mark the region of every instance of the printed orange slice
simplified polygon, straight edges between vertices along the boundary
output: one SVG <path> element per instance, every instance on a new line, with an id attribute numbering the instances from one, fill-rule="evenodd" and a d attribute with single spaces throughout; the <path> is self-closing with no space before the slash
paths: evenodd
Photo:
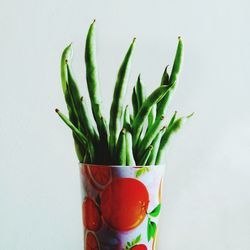
<path id="1" fill-rule="evenodd" d="M 85 249 L 88 250 L 100 250 L 100 248 L 98 240 L 96 236 L 93 232 L 88 231 L 85 238 Z"/>
<path id="2" fill-rule="evenodd" d="M 83 224 L 87 230 L 98 231 L 102 225 L 102 222 L 99 210 L 98 208 L 92 199 L 87 197 L 83 203 L 82 206 L 82 212 Z"/>
<path id="3" fill-rule="evenodd" d="M 147 250 L 147 247 L 143 244 L 139 244 L 141 245 L 137 245 L 131 248 L 131 250 Z"/>
<path id="4" fill-rule="evenodd" d="M 148 191 L 143 183 L 135 179 L 129 178 L 115 178 L 106 188 L 101 194 L 101 209 L 103 217 L 106 223 L 111 227 L 116 230 L 125 231 L 130 230 L 136 227 L 141 224 L 145 217 L 147 212 L 149 201 L 149 196 Z"/>
<path id="5" fill-rule="evenodd" d="M 86 172 L 90 182 L 97 190 L 102 190 L 111 182 L 112 176 L 111 168 L 107 166 L 98 166 L 88 165 L 86 168 Z"/>

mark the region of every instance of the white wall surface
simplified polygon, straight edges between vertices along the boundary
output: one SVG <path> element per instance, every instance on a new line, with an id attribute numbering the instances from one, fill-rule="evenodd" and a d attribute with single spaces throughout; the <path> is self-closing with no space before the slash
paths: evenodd
<path id="1" fill-rule="evenodd" d="M 97 21 L 97 33 L 98 57 L 105 109 L 108 115 L 115 80 L 118 67 L 132 38 L 137 36 L 137 42 L 130 85 L 135 82 L 136 75 L 141 72 L 143 80 L 151 91 L 158 84 L 165 65 L 172 63 L 179 34 L 183 37 L 185 48 L 185 59 L 178 89 L 171 104 L 170 113 L 177 109 L 180 115 L 195 112 L 195 116 L 174 139 L 168 152 L 164 210 L 162 216 L 159 250 L 250 250 L 250 119 L 250 35 L 249 31 L 250 15 L 250 2 L 246 0 L 215 0 L 127 1 L 108 0 L 104 1 L 35 0 L 0 0 L 0 70 L 1 74 L 0 89 L 0 250 L 82 250 L 81 212 L 78 167 L 70 132 L 54 113 L 54 108 L 57 107 L 66 112 L 59 76 L 59 59 L 63 48 L 70 42 L 74 42 L 74 71 L 86 97 L 83 59 L 84 41 L 88 27 L 95 17 Z"/>

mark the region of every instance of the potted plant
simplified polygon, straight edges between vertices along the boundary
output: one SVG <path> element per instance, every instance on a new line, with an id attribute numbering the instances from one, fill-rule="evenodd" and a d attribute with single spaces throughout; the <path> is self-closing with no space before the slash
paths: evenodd
<path id="1" fill-rule="evenodd" d="M 164 71 L 159 86 L 147 96 L 139 74 L 133 90 L 131 99 L 132 103 L 131 107 L 123 103 L 127 87 L 132 57 L 136 39 L 134 38 L 119 68 L 110 111 L 110 118 L 108 123 L 103 114 L 95 51 L 95 20 L 91 25 L 87 35 L 85 52 L 86 76 L 88 91 L 91 103 L 92 117 L 89 112 L 85 100 L 81 95 L 71 69 L 70 60 L 72 45 L 67 46 L 61 56 L 61 81 L 68 112 L 68 117 L 56 109 L 57 113 L 60 117 L 72 131 L 76 152 L 80 165 L 80 170 L 82 190 L 82 206 L 84 233 L 84 243 L 85 249 L 131 249 L 135 250 L 152 249 L 157 249 L 156 243 L 157 239 L 158 221 L 161 208 L 161 194 L 164 172 L 164 152 L 171 137 L 192 114 L 188 116 L 177 118 L 177 112 L 174 113 L 167 123 L 165 119 L 168 104 L 176 86 L 181 64 L 183 52 L 183 43 L 179 36 L 177 49 L 171 73 L 168 73 L 168 66 Z"/>

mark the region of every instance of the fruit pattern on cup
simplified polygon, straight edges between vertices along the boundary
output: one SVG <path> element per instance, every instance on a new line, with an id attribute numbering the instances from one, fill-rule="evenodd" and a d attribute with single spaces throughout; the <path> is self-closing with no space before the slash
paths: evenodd
<path id="1" fill-rule="evenodd" d="M 124 249 L 127 250 L 147 250 L 147 249 L 146 245 L 142 244 L 137 244 L 140 243 L 141 239 L 141 235 L 140 235 L 138 236 L 133 240 L 131 242 L 127 242 L 127 243 Z"/>
<path id="2" fill-rule="evenodd" d="M 85 250 L 100 250 L 100 245 L 98 241 L 97 236 L 95 235 L 96 234 L 90 231 L 88 231 L 86 232 L 85 241 Z"/>
<path id="3" fill-rule="evenodd" d="M 136 228 L 147 218 L 147 236 L 148 242 L 153 240 L 153 250 L 155 246 L 157 226 L 153 219 L 158 217 L 161 209 L 161 199 L 162 179 L 159 186 L 158 195 L 159 204 L 151 211 L 148 211 L 149 205 L 149 193 L 145 185 L 137 179 L 139 176 L 135 178 L 128 178 L 112 177 L 112 175 L 110 167 L 92 167 L 87 166 L 86 169 L 85 174 L 93 188 L 97 190 L 97 197 L 85 197 L 82 206 L 82 210 L 83 224 L 87 232 L 85 240 L 85 245 L 87 250 L 93 249 L 99 249 L 98 236 L 93 232 L 98 232 L 102 227 L 104 225 L 117 232 L 126 232 Z M 147 249 L 147 246 L 143 244 L 138 244 L 141 240 L 141 234 L 137 238 L 128 242 L 124 249 L 143 250 Z"/>

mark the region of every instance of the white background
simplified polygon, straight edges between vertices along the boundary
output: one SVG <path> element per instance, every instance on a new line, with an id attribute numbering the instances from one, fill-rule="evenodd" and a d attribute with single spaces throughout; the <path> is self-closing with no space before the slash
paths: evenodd
<path id="1" fill-rule="evenodd" d="M 86 97 L 84 65 L 83 61 L 84 41 L 88 27 L 95 17 L 97 21 L 97 34 L 98 58 L 105 109 L 108 116 L 116 74 L 120 63 L 133 37 L 137 36 L 137 42 L 130 85 L 134 84 L 138 73 L 142 73 L 142 78 L 150 91 L 158 85 L 164 67 L 172 62 L 177 43 L 177 36 L 182 35 L 185 47 L 185 59 L 178 89 L 169 109 L 169 115 L 176 109 L 180 115 L 196 112 L 194 117 L 173 140 L 167 156 L 167 170 L 165 186 L 165 197 L 160 236 L 160 250 L 250 250 L 250 156 L 250 65 L 249 0 L 237 0 L 141 1 L 93 1 L 45 0 L 41 1 L 27 0 L 19 1 L 1 0 L 0 15 L 0 73 L 0 111 L 0 250 L 82 250 L 81 212 L 78 167 L 70 132 L 54 113 L 54 108 L 58 107 L 66 113 L 66 108 L 61 88 L 59 74 L 59 59 L 63 48 L 72 41 L 74 48 L 74 72 Z"/>

